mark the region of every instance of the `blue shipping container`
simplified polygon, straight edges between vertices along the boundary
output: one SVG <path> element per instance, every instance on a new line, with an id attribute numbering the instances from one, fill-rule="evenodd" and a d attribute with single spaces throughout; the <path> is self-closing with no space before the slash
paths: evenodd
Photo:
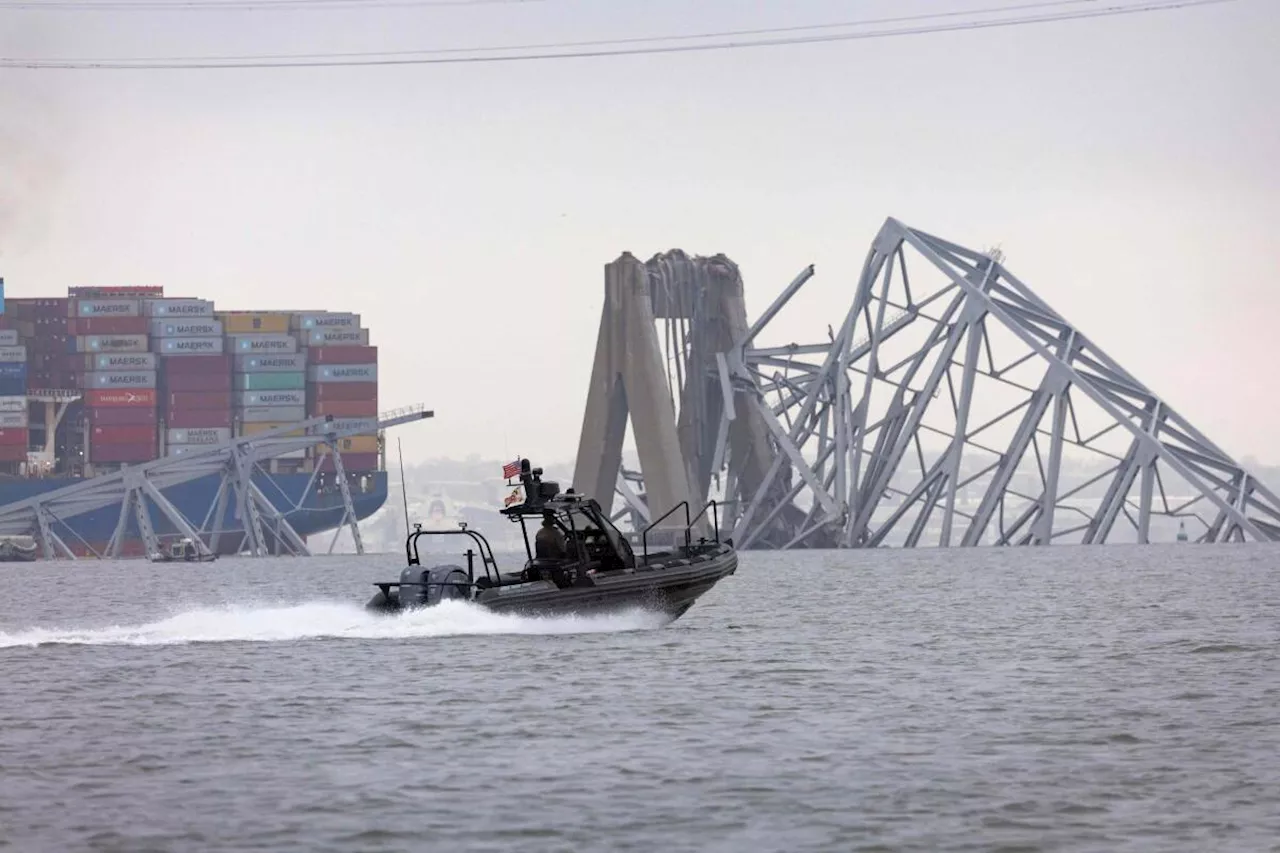
<path id="1" fill-rule="evenodd" d="M 25 376 L 19 378 L 5 377 L 0 377 L 0 396 L 10 397 L 11 396 L 25 396 L 27 392 L 27 385 Z"/>
<path id="2" fill-rule="evenodd" d="M 0 362 L 0 378 L 11 379 L 19 378 L 25 383 L 27 375 L 27 362 Z"/>

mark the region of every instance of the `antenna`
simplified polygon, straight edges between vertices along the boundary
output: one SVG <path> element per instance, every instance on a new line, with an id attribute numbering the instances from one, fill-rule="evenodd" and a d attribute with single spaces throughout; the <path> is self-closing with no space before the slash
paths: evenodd
<path id="1" fill-rule="evenodd" d="M 397 441 L 402 490 L 402 495 L 406 525 L 406 531 L 408 531 L 410 526 L 408 509 L 407 504 L 407 485 L 405 479 L 403 462 L 402 443 L 398 436 Z"/>

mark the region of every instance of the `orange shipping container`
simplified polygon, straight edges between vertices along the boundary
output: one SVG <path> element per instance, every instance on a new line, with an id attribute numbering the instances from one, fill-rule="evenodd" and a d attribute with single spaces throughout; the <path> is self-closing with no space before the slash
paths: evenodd
<path id="1" fill-rule="evenodd" d="M 378 437 L 373 435 L 367 436 L 354 436 L 339 439 L 337 443 L 339 451 L 344 454 L 350 453 L 361 454 L 373 454 L 378 452 Z M 314 455 L 323 456 L 331 453 L 330 445 L 322 443 L 316 446 Z"/>
<path id="2" fill-rule="evenodd" d="M 289 332 L 290 315 L 264 312 L 215 312 L 215 317 L 223 321 L 224 334 L 285 334 Z"/>
<path id="3" fill-rule="evenodd" d="M 240 425 L 240 430 L 239 434 L 242 436 L 252 436 L 273 429 L 289 426 L 291 422 L 266 422 L 262 423 L 244 423 Z M 293 437 L 304 435 L 304 430 L 299 429 L 284 433 L 278 434 L 282 437 Z"/>

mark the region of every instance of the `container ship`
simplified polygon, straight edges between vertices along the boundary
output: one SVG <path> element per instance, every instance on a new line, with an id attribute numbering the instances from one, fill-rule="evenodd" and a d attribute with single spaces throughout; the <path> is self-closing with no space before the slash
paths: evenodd
<path id="1" fill-rule="evenodd" d="M 164 287 L 70 288 L 65 297 L 5 298 L 0 278 L 0 507 L 120 469 L 328 415 L 344 430 L 369 429 L 337 442 L 358 520 L 380 509 L 387 497 L 385 457 L 378 432 L 377 350 L 358 314 L 327 311 L 221 311 L 210 299 L 165 296 Z M 330 446 L 322 444 L 263 462 L 253 476 L 265 495 L 303 537 L 335 529 L 343 520 L 344 506 Z M 118 505 L 62 519 L 71 532 L 63 538 L 72 550 L 86 557 L 101 553 L 114 533 L 122 508 Z M 213 475 L 170 487 L 163 492 L 182 514 L 209 529 L 221 478 Z M 242 541 L 243 525 L 228 501 L 216 550 L 236 554 Z M 147 550 L 136 530 L 130 529 L 121 556 L 141 556 Z M 180 535 L 163 515 L 152 512 L 154 531 L 162 538 Z"/>

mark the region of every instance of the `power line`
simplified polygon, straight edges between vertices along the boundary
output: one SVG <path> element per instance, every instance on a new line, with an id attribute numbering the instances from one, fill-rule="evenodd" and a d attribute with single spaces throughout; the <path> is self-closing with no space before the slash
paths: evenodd
<path id="1" fill-rule="evenodd" d="M 187 70 L 358 67 L 493 63 L 683 53 L 776 46 L 829 43 L 947 32 L 968 31 L 1156 12 L 1237 2 L 1233 0 L 1148 0 L 1134 4 L 1117 4 L 1084 10 L 908 27 L 758 39 L 747 41 L 715 41 L 699 44 L 666 44 L 586 50 L 560 50 L 574 43 L 551 45 L 546 50 L 499 55 L 482 55 L 491 52 L 520 49 L 513 46 L 466 49 L 467 55 L 440 56 L 424 51 L 409 55 L 378 53 L 357 57 L 340 54 L 314 54 L 298 61 L 285 61 L 266 55 L 243 57 L 214 57 L 152 60 L 30 59 L 0 58 L 0 68 L 83 70 Z M 667 36 L 644 40 L 656 42 L 682 39 L 688 36 Z M 858 26 L 859 22 L 851 22 L 840 26 Z"/>
<path id="2" fill-rule="evenodd" d="M 104 0 L 100 2 L 85 2 L 78 0 L 0 0 L 0 11 L 51 12 L 177 12 L 200 11 L 344 11 L 383 8 L 460 7 L 540 3 L 547 0 L 224 0 L 175 0 L 169 3 L 158 0 Z"/>
<path id="3" fill-rule="evenodd" d="M 72 59 L 46 58 L 45 62 L 106 63 L 124 61 L 141 63 L 215 61 L 220 62 L 278 60 L 335 59 L 370 57 L 426 56 L 493 53 L 540 50 L 566 50 L 574 48 L 689 41 L 829 30 L 903 23 L 1068 6 L 1098 5 L 1104 0 L 1041 0 L 1034 2 L 1003 6 L 827 23 L 656 36 L 465 47 L 385 51 L 233 55 L 207 55 L 131 57 L 127 60 L 105 57 L 80 57 Z"/>

